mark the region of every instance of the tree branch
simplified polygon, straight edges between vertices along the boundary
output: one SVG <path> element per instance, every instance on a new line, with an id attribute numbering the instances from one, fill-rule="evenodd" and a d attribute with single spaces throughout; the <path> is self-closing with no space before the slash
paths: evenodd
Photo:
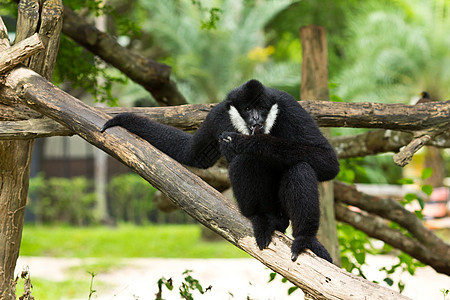
<path id="1" fill-rule="evenodd" d="M 21 41 L 13 46 L 8 48 L 4 50 L 0 53 L 0 73 L 4 72 L 11 69 L 16 65 L 40 51 L 44 49 L 44 46 L 37 33 L 32 36 L 26 39 Z"/>
<path id="2" fill-rule="evenodd" d="M 442 262 L 443 257 L 439 256 L 432 252 L 424 245 L 412 238 L 406 236 L 400 231 L 388 227 L 384 219 L 362 212 L 361 213 L 352 211 L 339 203 L 335 203 L 336 218 L 341 221 L 349 224 L 370 236 L 383 241 L 402 251 L 424 263 L 431 266 L 437 271 L 448 275 L 450 272 L 450 267 L 447 262 Z"/>
<path id="3" fill-rule="evenodd" d="M 390 235 L 389 231 L 383 229 L 385 233 L 376 232 L 375 227 L 372 223 L 367 223 L 364 221 L 358 222 L 358 228 L 372 236 L 380 239 L 405 252 L 431 266 L 439 272 L 450 275 L 450 246 L 437 236 L 430 230 L 424 227 L 421 221 L 417 218 L 415 214 L 407 210 L 399 203 L 392 199 L 373 196 L 360 192 L 353 186 L 348 185 L 341 182 L 335 182 L 335 201 L 358 207 L 363 210 L 377 215 L 397 223 L 411 233 L 417 240 L 412 240 L 420 244 L 427 254 L 427 256 L 421 254 L 417 245 L 409 249 L 411 242 L 392 242 L 394 238 Z M 352 218 L 348 220 L 341 215 L 340 220 L 354 225 L 352 220 L 353 216 L 346 212 L 345 216 Z M 387 227 L 384 223 L 377 225 L 379 227 L 383 225 Z"/>
<path id="4" fill-rule="evenodd" d="M 304 101 L 299 101 L 303 108 L 310 113 L 321 127 L 331 127 L 336 126 L 346 127 L 350 124 L 355 127 L 373 127 L 375 122 L 379 128 L 412 131 L 417 130 L 417 128 L 425 129 L 446 124 L 450 124 L 450 101 L 444 102 L 424 104 L 420 110 L 417 110 L 417 106 L 394 104 L 366 103 L 356 103 Z M 174 126 L 183 130 L 194 130 L 198 128 L 206 116 L 214 106 L 214 104 L 194 104 L 169 107 L 149 107 L 127 108 L 100 108 L 103 112 L 113 116 L 119 113 L 126 112 L 131 112 L 144 115 L 158 122 L 169 125 Z M 351 114 L 347 113 L 346 110 L 353 110 L 357 111 L 361 106 L 370 106 L 375 104 L 379 110 L 386 110 L 385 115 L 377 114 L 379 115 L 364 116 L 355 113 Z M 18 99 L 14 99 L 15 95 L 12 93 L 7 94 L 0 89 L 0 93 L 4 96 L 3 102 L 6 104 L 14 103 Z M 18 108 L 0 117 L 4 120 L 15 120 Z M 365 135 L 365 143 L 369 145 L 369 148 L 374 148 L 379 141 L 379 138 L 371 142 Z M 23 138 L 27 137 L 27 131 L 21 130 L 21 126 L 16 126 L 17 134 Z M 50 130 L 43 135 L 46 136 L 52 136 L 51 129 L 45 125 Z M 368 152 L 378 153 L 376 149 L 365 151 Z M 75 133 L 68 131 L 63 135 L 71 135 Z M 7 137 L 2 131 L 0 126 L 0 135 Z M 35 133 L 30 133 L 30 138 L 36 137 Z M 416 123 L 419 116 L 421 119 L 421 124 Z M 441 140 L 437 145 L 447 144 Z M 447 134 L 443 134 L 437 138 L 449 136 Z M 400 125 L 398 119 L 405 119 Z M 396 140 L 397 136 L 393 136 L 391 140 Z M 56 130 L 59 126 L 54 122 Z M 341 137 L 342 141 L 348 137 Z M 381 138 L 381 133 L 376 135 Z M 407 118 L 411 118 L 411 121 L 407 121 Z M 389 150 L 393 147 L 389 145 Z M 38 124 L 39 120 L 34 123 Z"/>
<path id="5" fill-rule="evenodd" d="M 106 33 L 102 32 L 79 16 L 68 7 L 64 5 L 64 17 L 63 32 L 79 44 L 98 56 L 108 63 L 120 70 L 131 79 L 142 86 L 152 94 L 156 101 L 162 105 L 174 105 L 187 104 L 186 100 L 178 90 L 174 82 L 170 80 L 171 67 L 149 59 L 131 51 L 117 43 L 116 39 Z"/>
<path id="6" fill-rule="evenodd" d="M 395 131 L 379 129 L 380 130 L 372 130 L 360 134 L 348 136 L 337 136 L 330 139 L 332 145 L 336 151 L 339 158 L 359 157 L 387 152 L 398 152 L 401 147 L 410 143 L 413 138 L 413 133 Z M 426 144 L 428 145 L 440 148 L 450 148 L 450 133 L 446 132 L 434 137 Z"/>
<path id="7" fill-rule="evenodd" d="M 4 84 L 17 92 L 22 101 L 32 108 L 58 121 L 77 133 L 84 139 L 109 153 L 133 169 L 157 188 L 163 191 L 179 206 L 199 221 L 285 277 L 304 290 L 315 299 L 361 299 L 370 297 L 372 299 L 408 299 L 396 292 L 357 277 L 317 257 L 309 251 L 302 254 L 296 262 L 290 261 L 290 240 L 282 234 L 276 234 L 270 246 L 262 251 L 256 246 L 249 221 L 240 214 L 216 191 L 196 176 L 143 140 L 131 134 L 122 128 L 112 128 L 101 134 L 100 129 L 108 118 L 106 114 L 93 109 L 75 98 L 61 91 L 37 74 L 23 67 L 12 70 L 4 80 Z"/>

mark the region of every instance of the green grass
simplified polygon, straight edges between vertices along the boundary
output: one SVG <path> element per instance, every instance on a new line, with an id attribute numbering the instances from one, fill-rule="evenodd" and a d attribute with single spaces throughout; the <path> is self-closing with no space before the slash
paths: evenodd
<path id="1" fill-rule="evenodd" d="M 63 281 L 51 281 L 40 278 L 32 277 L 31 280 L 33 286 L 32 293 L 33 297 L 40 300 L 63 299 L 88 299 L 90 280 L 90 275 L 86 273 L 85 280 L 72 279 Z M 18 281 L 17 287 L 16 296 L 20 297 L 23 293 L 23 278 Z"/>
<path id="2" fill-rule="evenodd" d="M 170 258 L 246 258 L 250 256 L 226 241 L 206 242 L 201 239 L 201 229 L 199 225 L 160 225 L 144 226 L 122 225 L 115 228 L 101 227 L 87 227 L 83 228 L 60 226 L 34 226 L 26 225 L 23 230 L 22 241 L 20 249 L 20 256 L 39 256 L 93 258 L 84 260 L 80 265 L 68 269 L 66 275 L 71 280 L 57 281 L 51 281 L 33 276 L 31 269 L 31 278 L 33 286 L 33 296 L 37 299 L 88 299 L 90 279 L 88 272 L 102 274 L 116 270 L 123 266 L 121 258 L 153 257 Z M 20 296 L 23 292 L 23 279 L 18 282 L 16 295 Z M 97 279 L 94 279 L 94 289 L 106 285 Z"/>
<path id="3" fill-rule="evenodd" d="M 115 228 L 101 227 L 88 227 L 82 228 L 54 226 L 28 226 L 24 227 L 20 251 L 20 255 L 25 256 L 77 257 L 82 258 L 91 257 L 114 258 L 152 257 L 171 258 L 237 258 L 250 257 L 246 253 L 226 241 L 212 242 L 206 242 L 201 239 L 201 229 L 199 225 L 158 225 L 144 226 L 122 225 Z"/>

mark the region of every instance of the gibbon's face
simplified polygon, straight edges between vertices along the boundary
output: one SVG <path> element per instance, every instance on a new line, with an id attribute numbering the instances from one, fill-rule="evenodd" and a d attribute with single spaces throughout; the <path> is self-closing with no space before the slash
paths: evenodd
<path id="1" fill-rule="evenodd" d="M 240 103 L 240 105 L 230 105 L 229 113 L 231 121 L 235 129 L 239 132 L 246 135 L 269 134 L 275 123 L 278 113 L 278 105 L 276 104 L 264 103 L 264 101 L 257 101 L 254 103 Z"/>
<path id="2" fill-rule="evenodd" d="M 265 88 L 258 80 L 250 80 L 234 90 L 230 92 L 227 99 L 229 103 L 229 108 L 228 112 L 233 126 L 238 132 L 246 135 L 269 134 L 275 123 L 278 113 L 278 106 L 274 98 L 269 89 Z"/>

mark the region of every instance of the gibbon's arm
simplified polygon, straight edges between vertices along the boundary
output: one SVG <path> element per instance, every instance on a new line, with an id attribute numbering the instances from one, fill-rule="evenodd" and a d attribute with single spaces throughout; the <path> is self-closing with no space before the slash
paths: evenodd
<path id="1" fill-rule="evenodd" d="M 116 126 L 122 127 L 144 139 L 154 146 L 180 163 L 194 167 L 201 168 L 207 168 L 213 165 L 217 161 L 220 156 L 217 139 L 211 133 L 208 126 L 210 122 L 205 120 L 204 124 L 192 135 L 174 127 L 154 122 L 145 117 L 130 113 L 122 113 L 107 121 L 103 127 L 102 132 L 111 127 Z"/>
<path id="2" fill-rule="evenodd" d="M 288 167 L 303 162 L 307 162 L 315 171 L 319 181 L 323 181 L 330 180 L 336 176 L 339 172 L 339 163 L 334 150 L 324 137 L 322 142 L 315 145 L 309 141 L 294 141 L 265 134 L 251 136 L 235 133 L 226 132 L 222 134 L 220 141 L 222 151 L 226 152 L 231 151 L 235 154 L 243 154 L 255 156 L 270 163 L 284 167 Z"/>

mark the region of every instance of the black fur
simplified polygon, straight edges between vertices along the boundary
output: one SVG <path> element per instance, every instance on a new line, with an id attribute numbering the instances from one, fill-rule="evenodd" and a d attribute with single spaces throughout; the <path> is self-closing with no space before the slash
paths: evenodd
<path id="1" fill-rule="evenodd" d="M 159 149 L 179 162 L 194 167 L 207 168 L 213 165 L 222 154 L 229 162 L 229 172 L 233 190 L 242 214 L 252 222 L 257 244 L 261 250 L 267 247 L 275 230 L 285 232 L 290 220 L 292 224 L 294 240 L 292 247 L 292 259 L 296 260 L 297 256 L 307 247 L 319 256 L 331 262 L 331 258 L 327 250 L 316 239 L 320 214 L 317 182 L 333 179 L 339 173 L 339 165 L 335 152 L 327 140 L 322 134 L 312 118 L 289 94 L 275 89 L 267 88 L 256 80 L 252 80 L 230 92 L 225 100 L 214 107 L 198 130 L 192 135 L 172 127 L 156 123 L 146 118 L 127 113 L 118 115 L 105 124 L 102 131 L 113 126 L 121 126 L 143 138 Z M 278 104 L 278 113 L 275 123 L 268 134 L 262 134 L 257 126 L 257 134 L 249 135 L 241 134 L 233 125 L 230 119 L 229 112 L 231 106 L 235 107 L 248 125 L 266 120 L 270 108 L 273 104 Z"/>

